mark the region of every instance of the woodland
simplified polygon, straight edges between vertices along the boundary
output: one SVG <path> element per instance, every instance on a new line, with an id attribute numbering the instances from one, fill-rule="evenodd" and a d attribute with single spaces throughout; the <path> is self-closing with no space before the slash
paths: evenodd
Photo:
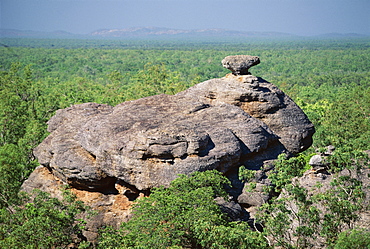
<path id="1" fill-rule="evenodd" d="M 32 151 L 47 135 L 47 121 L 54 115 L 56 110 L 80 103 L 93 102 L 114 105 L 127 101 L 162 93 L 174 94 L 205 80 L 222 77 L 230 71 L 221 67 L 221 60 L 228 55 L 245 54 L 259 56 L 262 62 L 250 70 L 253 75 L 260 77 L 278 86 L 302 108 L 316 128 L 313 145 L 306 151 L 292 158 L 279 157 L 275 166 L 279 172 L 271 177 L 277 192 L 285 189 L 305 207 L 299 216 L 306 223 L 295 232 L 300 239 L 294 242 L 284 239 L 287 220 L 283 200 L 273 200 L 262 207 L 259 221 L 265 228 L 260 231 L 251 231 L 248 224 L 229 222 L 212 199 L 217 196 L 228 196 L 224 187 L 229 181 L 217 172 L 204 172 L 178 178 L 168 189 L 162 188 L 155 189 L 150 196 L 139 202 L 133 219 L 123 224 L 121 229 L 104 228 L 96 245 L 82 240 L 75 247 L 80 248 L 272 248 L 277 245 L 286 248 L 309 248 L 307 237 L 315 238 L 316 232 L 325 237 L 327 248 L 370 248 L 370 230 L 352 228 L 344 231 L 338 229 L 342 223 L 350 223 L 358 219 L 356 212 L 370 209 L 365 202 L 365 195 L 360 182 L 348 178 L 334 183 L 338 188 L 336 195 L 330 193 L 310 199 L 302 189 L 292 184 L 291 178 L 302 175 L 309 167 L 309 157 L 331 144 L 337 148 L 329 163 L 333 173 L 345 168 L 369 168 L 369 159 L 364 151 L 370 150 L 370 42 L 368 38 L 329 40 L 266 40 L 238 42 L 174 41 L 97 40 L 3 39 L 1 41 L 0 54 L 0 248 L 67 248 L 80 235 L 85 221 L 77 219 L 77 214 L 88 208 L 66 190 L 64 200 L 57 200 L 40 191 L 32 201 L 19 191 L 22 183 L 38 165 Z M 323 202 L 331 214 L 323 220 L 319 220 L 313 202 Z M 245 169 L 240 171 L 240 178 L 246 181 L 254 177 L 252 171 Z M 275 219 L 267 214 L 280 209 L 281 218 Z M 271 244 L 270 237 L 276 237 L 276 244 Z M 169 217 L 166 223 L 161 222 L 162 217 Z"/>

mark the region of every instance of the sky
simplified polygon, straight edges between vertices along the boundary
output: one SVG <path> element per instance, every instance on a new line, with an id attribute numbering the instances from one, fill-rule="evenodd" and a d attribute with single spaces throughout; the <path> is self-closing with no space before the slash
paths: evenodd
<path id="1" fill-rule="evenodd" d="M 356 33 L 370 35 L 370 0 L 0 0 L 0 29 L 12 29 L 42 31 L 57 31 L 61 30 L 77 34 L 86 34 L 101 29 L 122 29 L 136 27 L 158 27 L 178 29 L 207 29 L 216 28 L 240 31 L 275 32 L 280 32 L 306 36 L 330 33 Z"/>

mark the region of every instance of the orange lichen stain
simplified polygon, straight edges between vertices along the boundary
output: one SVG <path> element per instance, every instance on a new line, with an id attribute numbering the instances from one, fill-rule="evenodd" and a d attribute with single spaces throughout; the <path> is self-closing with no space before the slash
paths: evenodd
<path id="1" fill-rule="evenodd" d="M 242 83 L 246 82 L 244 81 L 246 80 L 242 77 L 237 77 L 236 80 Z"/>
<path id="2" fill-rule="evenodd" d="M 83 202 L 87 205 L 91 207 L 96 210 L 103 211 L 108 212 L 106 211 L 117 212 L 124 211 L 129 209 L 132 205 L 132 201 L 129 201 L 129 200 L 126 196 L 121 194 L 111 195 L 105 195 L 99 192 L 92 192 L 83 190 L 73 189 L 72 187 L 71 192 L 76 195 L 77 199 Z"/>
<path id="3" fill-rule="evenodd" d="M 227 74 L 223 77 L 226 78 L 235 78 L 236 76 L 231 73 Z"/>
<path id="4" fill-rule="evenodd" d="M 79 190 L 74 188 L 71 188 L 71 192 L 76 195 L 77 199 L 82 201 L 87 204 L 96 202 L 98 200 L 101 198 L 102 194 L 98 192 L 91 192 L 83 190 Z"/>
<path id="5" fill-rule="evenodd" d="M 116 211 L 120 211 L 127 210 L 131 208 L 133 202 L 129 200 L 126 196 L 119 194 L 120 195 L 116 195 L 115 199 L 114 197 L 113 205 L 111 207 L 110 211 L 114 212 Z"/>

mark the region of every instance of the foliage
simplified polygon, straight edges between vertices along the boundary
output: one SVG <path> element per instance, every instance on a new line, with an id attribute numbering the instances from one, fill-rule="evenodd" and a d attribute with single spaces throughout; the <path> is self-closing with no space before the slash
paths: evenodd
<path id="1" fill-rule="evenodd" d="M 287 184 L 284 194 L 284 197 L 278 199 L 271 203 L 264 204 L 262 208 L 264 210 L 259 215 L 259 221 L 263 223 L 265 231 L 273 238 L 273 242 L 278 246 L 282 246 L 284 248 L 308 248 L 310 239 L 314 238 L 319 220 L 319 210 L 314 206 L 312 201 L 307 194 L 307 190 L 295 184 Z"/>
<path id="2" fill-rule="evenodd" d="M 353 229 L 354 230 L 349 230 L 341 233 L 339 234 L 338 239 L 335 244 L 334 249 L 369 249 L 370 247 L 370 233 L 369 231 Z"/>
<path id="3" fill-rule="evenodd" d="M 33 87 L 32 82 L 32 73 L 30 67 L 26 67 L 22 69 L 19 63 L 14 63 L 8 73 L 3 71 L 0 75 L 0 171 L 2 175 L 0 182 L 0 208 L 8 206 L 17 201 L 17 193 L 22 183 L 33 169 L 36 164 L 33 159 L 32 150 L 45 136 L 45 125 L 41 122 L 45 121 L 41 113 L 44 111 L 38 109 L 39 94 Z"/>
<path id="4" fill-rule="evenodd" d="M 143 70 L 138 71 L 137 74 L 132 77 L 130 85 L 127 88 L 128 93 L 127 99 L 135 99 L 155 95 L 163 93 L 166 94 L 174 94 L 184 90 L 188 87 L 185 83 L 181 81 L 179 75 L 176 75 L 176 73 L 170 73 L 164 65 L 154 65 L 146 64 Z"/>
<path id="5" fill-rule="evenodd" d="M 255 178 L 255 174 L 256 172 L 255 170 L 251 170 L 244 167 L 246 166 L 240 166 L 239 168 L 238 177 L 239 175 L 239 180 L 243 181 L 244 182 L 249 182 Z"/>
<path id="6" fill-rule="evenodd" d="M 282 184 L 283 188 L 279 198 L 263 205 L 259 214 L 258 220 L 264 225 L 265 230 L 272 238 L 274 243 L 285 248 L 309 248 L 315 243 L 319 242 L 326 247 L 333 247 L 337 242 L 341 232 L 354 229 L 354 222 L 359 219 L 358 213 L 366 211 L 367 207 L 365 203 L 365 193 L 361 181 L 351 177 L 351 174 L 357 174 L 362 167 L 366 167 L 367 160 L 363 157 L 354 165 L 355 159 L 337 152 L 335 159 L 330 160 L 332 164 L 336 159 L 342 170 L 347 169 L 347 174 L 340 173 L 337 167 L 333 172 L 330 188 L 317 185 L 316 189 L 309 193 L 306 188 L 300 185 L 297 180 L 291 180 L 291 176 L 287 176 L 286 173 L 278 174 L 271 174 L 273 182 Z M 362 153 L 354 152 L 350 155 L 358 155 Z M 321 243 L 318 238 L 322 238 Z"/>
<path id="7" fill-rule="evenodd" d="M 345 144 L 355 149 L 368 149 L 370 133 L 370 88 L 362 86 L 353 86 L 343 90 L 339 95 L 338 99 L 334 100 L 324 114 L 321 119 L 322 119 L 321 125 L 326 128 L 324 131 L 318 130 L 325 135 L 321 142 L 338 146 Z M 344 98 L 347 101 L 343 101 Z"/>
<path id="8" fill-rule="evenodd" d="M 274 163 L 274 171 L 269 174 L 269 178 L 273 186 L 275 186 L 275 192 L 280 192 L 283 187 L 291 182 L 292 177 L 302 176 L 305 171 L 309 168 L 308 161 L 309 156 L 303 155 L 305 154 L 300 154 L 296 157 L 292 157 L 288 158 L 286 154 L 282 154 L 278 156 L 278 159 Z"/>
<path id="9" fill-rule="evenodd" d="M 354 169 L 357 171 L 366 166 L 365 162 L 369 160 L 369 158 L 367 154 L 361 151 L 355 150 L 348 146 L 342 146 L 335 150 L 333 154 L 326 158 L 329 170 L 334 173 L 340 171 L 344 169 Z"/>
<path id="10" fill-rule="evenodd" d="M 366 210 L 363 204 L 364 198 L 364 193 L 359 182 L 354 179 L 349 178 L 343 179 L 338 178 L 333 181 L 334 189 L 312 196 L 308 195 L 307 190 L 296 183 L 287 185 L 282 197 L 270 204 L 264 204 L 263 211 L 259 218 L 263 222 L 267 233 L 272 236 L 276 244 L 285 248 L 309 248 L 318 236 L 323 236 L 325 246 L 332 246 L 336 243 L 338 236 L 341 232 L 349 229 L 353 229 L 353 222 L 358 219 L 357 211 Z"/>
<path id="11" fill-rule="evenodd" d="M 30 169 L 27 169 L 23 160 L 24 158 L 19 147 L 13 144 L 7 144 L 0 147 L 0 203 L 0 208 L 8 207 L 14 204 L 18 203 L 18 194 L 20 187 L 22 183 L 28 175 Z"/>
<path id="12" fill-rule="evenodd" d="M 205 172 L 196 172 L 189 177 L 182 175 L 171 183 L 170 188 L 155 188 L 148 198 L 139 199 L 134 208 L 134 215 L 130 221 L 122 224 L 122 228 L 118 231 L 110 229 L 103 231 L 101 240 L 99 244 L 101 248 L 189 248 L 267 248 L 266 242 L 259 233 L 254 233 L 248 229 L 248 225 L 241 223 L 228 222 L 227 217 L 221 211 L 219 206 L 215 203 L 214 198 L 217 196 L 227 196 L 223 185 L 228 184 L 228 180 L 216 171 L 207 171 Z"/>
<path id="13" fill-rule="evenodd" d="M 32 110 L 28 110 L 34 106 L 32 104 L 34 97 L 31 91 L 29 82 L 31 77 L 30 68 L 26 67 L 24 71 L 24 77 L 20 76 L 18 72 L 20 67 L 20 63 L 12 64 L 12 67 L 8 73 L 1 75 L 0 96 L 0 104 L 1 108 L 0 117 L 0 145 L 3 145 L 7 143 L 17 143 L 18 139 L 22 137 L 25 132 L 25 128 L 23 125 L 27 120 L 29 114 L 33 114 Z"/>
<path id="14" fill-rule="evenodd" d="M 38 191 L 31 202 L 26 202 L 22 205 L 9 209 L 0 209 L 0 247 L 3 248 L 64 248 L 72 242 L 72 236 L 78 237 L 81 233 L 83 221 L 75 218 L 77 214 L 85 209 L 81 202 L 76 201 L 70 194 L 66 194 L 64 201 L 60 201 L 55 198 L 52 198 L 46 193 Z"/>
<path id="15" fill-rule="evenodd" d="M 323 218 L 322 226 L 322 235 L 326 237 L 328 245 L 331 245 L 335 242 L 339 233 L 345 229 L 353 229 L 353 222 L 359 219 L 356 211 L 365 210 L 364 202 L 365 194 L 362 188 L 362 182 L 348 176 L 339 176 L 331 181 L 332 188 L 323 194 L 318 194 L 315 196 L 316 200 L 326 207 L 327 211 Z"/>

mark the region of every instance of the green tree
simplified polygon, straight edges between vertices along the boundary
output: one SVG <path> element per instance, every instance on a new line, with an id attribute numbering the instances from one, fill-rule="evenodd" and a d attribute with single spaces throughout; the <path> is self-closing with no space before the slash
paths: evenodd
<path id="1" fill-rule="evenodd" d="M 318 225 L 320 220 L 319 211 L 311 199 L 307 194 L 307 190 L 303 188 L 296 183 L 290 183 L 285 186 L 282 196 L 270 203 L 264 204 L 261 209 L 263 211 L 258 214 L 258 219 L 263 225 L 265 230 L 272 240 L 272 243 L 277 246 L 281 246 L 284 248 L 307 248 L 311 247 L 310 240 L 315 237 L 318 230 Z"/>
<path id="2" fill-rule="evenodd" d="M 12 65 L 11 69 L 7 72 L 3 73 L 0 78 L 0 145 L 3 145 L 7 143 L 11 143 L 16 144 L 20 138 L 24 135 L 25 131 L 24 125 L 29 119 L 28 115 L 29 113 L 29 108 L 32 108 L 32 101 L 34 101 L 31 90 L 31 74 L 30 67 L 25 67 L 23 76 L 20 63 L 17 63 Z"/>
<path id="3" fill-rule="evenodd" d="M 331 105 L 332 107 L 325 113 L 324 120 L 322 123 L 324 127 L 327 142 L 336 146 L 340 146 L 344 144 L 358 150 L 364 149 L 362 150 L 370 149 L 370 88 L 363 86 L 356 86 L 342 91 L 339 98 Z"/>
<path id="4" fill-rule="evenodd" d="M 67 245 L 73 242 L 73 237 L 78 238 L 82 231 L 84 221 L 76 219 L 76 215 L 85 209 L 84 205 L 80 202 L 76 201 L 72 195 L 66 193 L 64 201 L 60 201 L 55 198 L 51 198 L 48 194 L 38 191 L 31 202 L 27 202 L 22 205 L 9 209 L 0 209 L 0 248 L 26 248 L 31 249 L 46 248 L 66 248 Z"/>
<path id="5" fill-rule="evenodd" d="M 322 237 L 322 243 L 329 247 L 333 247 L 338 239 L 341 232 L 348 230 L 354 229 L 354 224 L 359 218 L 359 212 L 363 212 L 367 210 L 364 188 L 362 182 L 350 176 L 353 174 L 361 174 L 361 169 L 367 166 L 368 159 L 361 153 L 357 152 L 345 153 L 340 151 L 336 151 L 335 155 L 331 156 L 328 161 L 330 169 L 332 173 L 332 179 L 329 186 L 322 187 L 321 185 L 317 185 L 315 191 L 311 192 L 299 184 L 297 179 L 291 177 L 300 173 L 294 169 L 298 169 L 301 162 L 294 160 L 279 158 L 277 166 L 287 165 L 289 168 L 280 172 L 273 172 L 269 177 L 276 186 L 275 190 L 281 193 L 279 197 L 263 205 L 258 216 L 258 221 L 263 224 L 264 230 L 271 237 L 274 244 L 286 248 L 308 248 L 313 245 L 315 240 Z M 340 173 L 343 169 L 347 169 L 347 171 L 352 173 L 348 175 L 344 175 Z M 292 167 L 292 163 L 297 165 Z"/>
<path id="6" fill-rule="evenodd" d="M 131 220 L 122 224 L 122 228 L 118 231 L 110 229 L 103 231 L 101 239 L 99 244 L 100 248 L 220 248 L 267 248 L 268 246 L 265 239 L 259 233 L 255 233 L 250 230 L 246 224 L 240 223 L 229 222 L 226 216 L 221 211 L 219 206 L 215 203 L 214 198 L 218 196 L 226 197 L 226 193 L 223 185 L 228 184 L 228 180 L 217 171 L 195 172 L 189 177 L 182 175 L 171 183 L 170 188 L 155 188 L 150 196 L 151 197 L 139 199 L 134 208 L 134 214 Z"/>
<path id="7" fill-rule="evenodd" d="M 299 154 L 298 156 L 294 157 L 287 158 L 287 154 L 280 154 L 277 159 L 274 163 L 274 168 L 273 172 L 269 175 L 269 179 L 270 179 L 275 189 L 274 190 L 279 193 L 287 184 L 291 183 L 292 177 L 302 176 L 303 174 L 310 166 L 308 165 L 309 155 Z"/>
<path id="8" fill-rule="evenodd" d="M 315 200 L 320 202 L 326 209 L 326 211 L 321 222 L 322 227 L 321 229 L 321 233 L 326 239 L 328 245 L 332 246 L 338 238 L 340 232 L 354 228 L 352 224 L 359 219 L 358 211 L 365 210 L 364 200 L 365 194 L 362 188 L 362 182 L 349 176 L 338 176 L 331 181 L 332 188 L 322 194 L 317 194 L 314 198 Z"/>
<path id="9" fill-rule="evenodd" d="M 350 230 L 340 233 L 336 242 L 334 246 L 334 249 L 370 249 L 370 231 L 353 229 L 355 230 Z"/>
<path id="10" fill-rule="evenodd" d="M 32 75 L 31 68 L 28 66 L 22 69 L 20 63 L 15 63 L 8 72 L 2 72 L 0 75 L 0 171 L 2 175 L 0 182 L 0 207 L 8 206 L 15 203 L 17 197 L 17 193 L 23 181 L 25 180 L 36 165 L 32 154 L 32 150 L 45 136 L 45 128 L 44 119 L 39 116 L 43 111 L 38 108 L 39 94 L 34 88 L 34 84 L 32 80 Z"/>
<path id="11" fill-rule="evenodd" d="M 24 155 L 18 146 L 13 144 L 7 144 L 0 147 L 0 204 L 0 208 L 9 207 L 12 205 L 17 204 L 18 200 L 18 192 L 22 183 L 29 174 L 29 169 L 26 168 L 26 164 Z"/>
<path id="12" fill-rule="evenodd" d="M 158 65 L 146 64 L 143 70 L 138 71 L 131 79 L 127 89 L 128 93 L 128 99 L 135 99 L 155 95 L 163 93 L 166 94 L 174 94 L 181 91 L 186 89 L 187 86 L 186 83 L 181 80 L 179 73 L 175 72 L 171 72 L 167 69 L 165 65 Z"/>

